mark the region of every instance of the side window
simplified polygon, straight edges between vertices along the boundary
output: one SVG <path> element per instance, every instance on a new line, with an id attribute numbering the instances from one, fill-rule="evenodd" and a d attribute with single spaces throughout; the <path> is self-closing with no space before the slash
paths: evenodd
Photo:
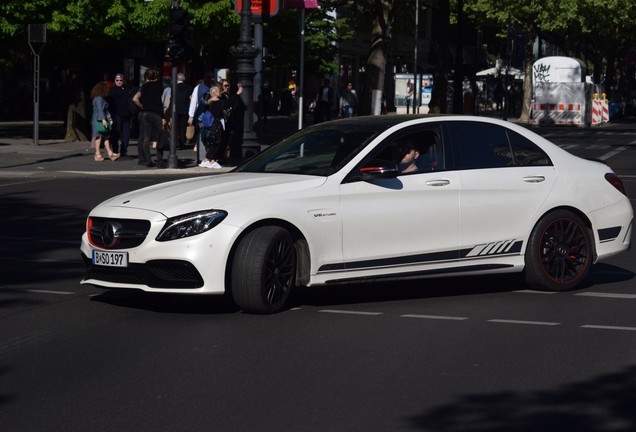
<path id="1" fill-rule="evenodd" d="M 447 123 L 451 132 L 453 138 L 456 155 L 457 168 L 462 169 L 471 169 L 505 167 L 514 166 L 514 161 L 505 128 L 496 125 L 473 122 L 457 122 L 451 121 Z"/>
<path id="2" fill-rule="evenodd" d="M 444 160 L 443 156 L 441 134 L 438 127 L 416 128 L 411 128 L 407 133 L 400 133 L 390 137 L 374 157 L 374 158 L 392 161 L 398 165 L 401 175 L 412 174 L 440 170 L 444 168 Z"/>
<path id="3" fill-rule="evenodd" d="M 515 165 L 528 166 L 528 165 L 539 166 L 550 166 L 552 165 L 551 161 L 546 153 L 531 141 L 516 132 L 508 130 L 507 132 L 512 148 L 514 157 Z"/>

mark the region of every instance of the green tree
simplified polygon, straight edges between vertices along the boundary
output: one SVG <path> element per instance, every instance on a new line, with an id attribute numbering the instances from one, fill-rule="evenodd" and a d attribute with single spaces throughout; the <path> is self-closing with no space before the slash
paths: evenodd
<path id="1" fill-rule="evenodd" d="M 12 60 L 24 56 L 27 38 L 27 25 L 33 23 L 43 23 L 47 25 L 47 50 L 56 49 L 56 60 L 62 64 L 91 62 L 94 57 L 107 56 L 112 52 L 122 52 L 122 48 L 130 44 L 157 43 L 162 44 L 168 38 L 168 11 L 173 4 L 173 0 L 155 0 L 149 3 L 136 0 L 6 0 L 0 3 L 0 66 L 0 76 L 4 78 L 11 73 Z M 237 41 L 239 16 L 234 13 L 232 0 L 220 0 L 212 2 L 181 1 L 180 5 L 194 14 L 191 23 L 194 28 L 192 39 L 195 46 L 200 47 L 198 51 L 210 53 L 210 57 L 216 57 L 220 51 L 225 59 L 229 56 L 227 48 Z M 69 90 L 63 96 L 74 95 L 68 102 L 68 118 L 73 120 L 68 123 L 67 139 L 84 138 L 73 121 L 83 118 L 85 96 L 82 91 Z M 63 76 L 71 77 L 70 72 Z"/>
<path id="2" fill-rule="evenodd" d="M 471 15 L 475 22 L 485 20 L 499 25 L 501 37 L 506 37 L 510 29 L 516 29 L 523 35 L 525 42 L 525 73 L 523 103 L 521 121 L 528 121 L 532 94 L 532 85 L 533 45 L 540 32 L 553 32 L 566 29 L 577 20 L 579 0 L 533 0 L 522 2 L 515 0 L 465 0 L 465 10 Z"/>
<path id="3" fill-rule="evenodd" d="M 636 55 L 634 48 L 636 44 L 636 2 L 621 0 L 582 0 L 579 4 L 579 12 L 577 21 L 565 32 L 558 32 L 554 35 L 554 39 L 560 42 L 567 51 L 576 57 L 584 59 L 593 66 L 590 71 L 597 83 L 603 82 L 607 90 L 611 92 L 620 91 L 630 91 L 632 85 Z"/>

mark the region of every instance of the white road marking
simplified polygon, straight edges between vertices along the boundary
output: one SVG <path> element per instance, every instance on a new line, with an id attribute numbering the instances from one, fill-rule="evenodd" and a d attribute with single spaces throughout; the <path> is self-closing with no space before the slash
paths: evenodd
<path id="1" fill-rule="evenodd" d="M 609 298 L 630 299 L 636 299 L 636 294 L 609 293 L 597 292 L 584 292 L 575 294 L 577 296 L 595 297 L 600 298 Z"/>
<path id="2" fill-rule="evenodd" d="M 65 295 L 71 295 L 75 294 L 75 292 L 61 291 L 47 290 L 43 290 L 29 289 L 31 290 L 26 290 L 27 292 L 36 293 L 50 294 Z"/>
<path id="3" fill-rule="evenodd" d="M 320 310 L 317 312 L 326 313 L 342 314 L 361 315 L 365 315 L 372 316 L 381 315 L 384 313 L 380 312 L 368 312 L 358 311 L 340 310 L 322 309 L 324 310 Z"/>
<path id="4" fill-rule="evenodd" d="M 557 294 L 557 292 L 555 291 L 546 291 L 536 290 L 527 289 L 523 290 L 516 290 L 512 292 L 516 292 L 519 293 L 538 294 L 548 294 L 552 295 L 553 294 Z"/>
<path id="5" fill-rule="evenodd" d="M 587 324 L 589 325 L 582 325 L 581 328 L 599 329 L 608 330 L 621 330 L 632 331 L 636 331 L 636 327 L 613 326 L 595 325 Z"/>
<path id="6" fill-rule="evenodd" d="M 623 151 L 628 149 L 630 147 L 624 146 L 620 146 L 622 147 L 618 147 L 617 149 L 604 154 L 599 157 L 600 160 L 606 160 L 622 152 Z"/>
<path id="7" fill-rule="evenodd" d="M 417 314 L 404 314 L 399 317 L 406 318 L 431 319 L 438 320 L 466 320 L 470 319 L 468 317 L 450 316 L 425 315 Z"/>
<path id="8" fill-rule="evenodd" d="M 496 319 L 490 319 L 492 320 L 488 320 L 488 322 L 498 323 L 513 324 L 521 324 L 534 325 L 553 326 L 560 325 L 560 323 L 552 322 L 532 321 L 518 320 Z"/>

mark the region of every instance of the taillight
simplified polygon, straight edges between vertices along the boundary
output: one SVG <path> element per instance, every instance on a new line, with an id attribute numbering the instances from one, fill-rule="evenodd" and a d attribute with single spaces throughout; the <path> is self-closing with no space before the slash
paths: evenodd
<path id="1" fill-rule="evenodd" d="M 605 179 L 613 186 L 622 193 L 625 194 L 625 189 L 622 181 L 616 174 L 612 173 L 606 173 L 605 175 Z"/>

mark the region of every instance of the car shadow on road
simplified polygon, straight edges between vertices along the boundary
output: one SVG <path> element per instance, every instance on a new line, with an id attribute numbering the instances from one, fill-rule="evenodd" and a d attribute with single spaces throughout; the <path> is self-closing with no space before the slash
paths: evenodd
<path id="1" fill-rule="evenodd" d="M 152 293 L 145 292 L 140 290 L 118 289 L 106 290 L 102 293 L 91 297 L 91 300 L 98 302 L 121 307 L 145 310 L 161 313 L 202 314 L 229 314 L 238 312 L 238 310 L 231 300 L 225 296 Z"/>
<path id="2" fill-rule="evenodd" d="M 500 293 L 528 289 L 519 273 L 509 275 L 495 275 L 454 278 L 424 278 L 395 281 L 373 282 L 342 284 L 312 287 L 297 287 L 291 294 L 285 310 L 305 306 L 319 307 L 414 300 L 441 297 L 463 296 Z M 229 296 L 151 293 L 139 290 L 113 289 L 92 297 L 91 300 L 116 306 L 165 313 L 204 314 L 232 314 L 240 311 Z M 635 274 L 622 268 L 607 264 L 598 264 L 592 268 L 590 274 L 578 291 L 591 288 L 598 284 L 624 281 L 633 279 Z"/>
<path id="3" fill-rule="evenodd" d="M 443 278 L 424 278 L 394 281 L 339 284 L 298 289 L 291 300 L 296 306 L 307 305 L 318 307 L 353 304 L 376 303 L 421 299 L 448 296 L 458 296 L 502 292 L 519 289 L 524 286 L 521 278 L 517 275 L 498 275 L 485 277 Z"/>
<path id="4" fill-rule="evenodd" d="M 329 285 L 322 287 L 301 288 L 295 291 L 290 301 L 294 306 L 309 305 L 319 307 L 352 304 L 374 303 L 452 296 L 478 295 L 530 289 L 525 283 L 521 274 L 505 274 L 463 277 L 435 278 L 424 278 L 386 282 L 345 284 Z M 599 284 L 605 284 L 631 280 L 636 275 L 632 272 L 609 264 L 604 263 L 593 266 L 588 276 L 577 291 L 588 289 Z"/>

